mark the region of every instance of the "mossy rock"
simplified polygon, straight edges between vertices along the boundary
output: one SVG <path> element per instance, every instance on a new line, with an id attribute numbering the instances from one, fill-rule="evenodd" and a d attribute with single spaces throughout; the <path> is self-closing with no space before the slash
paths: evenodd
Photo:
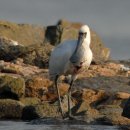
<path id="1" fill-rule="evenodd" d="M 24 63 L 33 65 L 37 66 L 41 68 L 44 68 L 42 67 L 46 68 L 48 67 L 48 63 L 51 51 L 53 47 L 53 46 L 48 43 L 46 44 L 34 44 L 30 46 L 26 47 L 27 48 L 26 52 L 22 55 L 19 57 L 23 59 Z"/>
<path id="2" fill-rule="evenodd" d="M 41 103 L 40 99 L 36 97 L 24 97 L 26 98 L 21 98 L 20 101 L 26 106 L 33 106 Z"/>
<path id="3" fill-rule="evenodd" d="M 18 41 L 18 43 L 22 44 L 28 46 L 26 45 L 36 44 L 43 43 L 44 40 L 45 28 L 41 26 L 26 24 L 17 24 L 12 22 L 4 21 L 0 21 L 0 36 L 6 36 L 6 37 L 16 41 Z"/>
<path id="4" fill-rule="evenodd" d="M 102 121 L 102 125 L 104 122 L 104 124 L 115 125 L 129 125 L 130 123 L 130 119 L 126 118 L 121 115 L 122 111 L 123 111 L 121 107 L 116 105 L 102 105 L 104 106 L 100 106 L 99 109 L 98 107 L 100 114 L 103 116 L 97 120 L 101 119 L 99 120 Z"/>
<path id="5" fill-rule="evenodd" d="M 48 63 L 50 54 L 53 47 L 53 46 L 48 43 L 46 44 L 33 44 L 29 46 L 23 46 L 19 45 L 15 46 L 11 46 L 7 44 L 2 44 L 2 46 L 0 48 L 0 60 L 9 61 L 13 61 L 17 59 L 18 58 L 22 58 L 24 63 L 32 65 L 35 65 L 42 68 L 44 67 L 48 67 Z M 12 69 L 14 70 L 9 70 L 14 72 L 16 70 Z M 8 71 L 6 68 L 5 71 L 7 70 Z"/>
<path id="6" fill-rule="evenodd" d="M 0 42 L 1 47 L 0 50 L 0 60 L 9 61 L 15 60 L 16 59 L 21 56 L 26 54 L 28 52 L 27 47 L 21 46 L 20 45 L 14 46 L 7 44 L 2 44 L 2 46 Z"/>
<path id="7" fill-rule="evenodd" d="M 24 96 L 25 94 L 25 82 L 23 78 L 19 77 L 12 76 L 6 75 L 1 75 L 0 78 L 0 98 L 6 98 L 19 99 L 19 98 Z"/>
<path id="8" fill-rule="evenodd" d="M 58 106 L 53 104 L 46 103 L 42 103 L 42 104 L 35 105 L 25 106 L 23 110 L 23 112 L 22 119 L 25 120 L 31 120 L 39 118 L 48 117 L 60 117 L 61 116 L 59 112 Z"/>
<path id="9" fill-rule="evenodd" d="M 25 96 L 28 97 L 39 97 L 37 98 L 42 99 L 44 95 L 45 95 L 48 90 L 48 87 L 51 86 L 52 86 L 52 82 L 47 78 L 44 77 L 42 78 L 38 76 L 32 78 L 28 78 L 25 83 L 26 87 L 25 92 Z"/>
<path id="10" fill-rule="evenodd" d="M 0 119 L 21 119 L 22 115 L 22 113 L 24 106 L 21 102 L 15 100 L 7 99 L 0 99 Z"/>

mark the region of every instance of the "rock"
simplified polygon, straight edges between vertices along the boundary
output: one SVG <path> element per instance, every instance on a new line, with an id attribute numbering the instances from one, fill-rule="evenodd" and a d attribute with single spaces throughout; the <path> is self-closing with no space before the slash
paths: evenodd
<path id="1" fill-rule="evenodd" d="M 2 46 L 4 44 L 11 46 L 16 46 L 20 44 L 16 41 L 10 39 L 4 36 L 1 36 L 0 39 L 0 46 Z"/>
<path id="2" fill-rule="evenodd" d="M 23 112 L 22 119 L 25 120 L 31 120 L 39 118 L 48 117 L 60 117 L 61 116 L 59 112 L 58 106 L 57 105 L 53 105 L 52 103 L 52 105 L 47 103 L 43 103 L 38 105 L 28 106 L 24 107 Z"/>
<path id="3" fill-rule="evenodd" d="M 23 78 L 14 76 L 10 76 L 6 74 L 4 75 L 0 75 L 0 98 L 7 98 L 18 99 L 24 96 L 25 94 L 25 82 Z"/>
<path id="4" fill-rule="evenodd" d="M 36 97 L 25 97 L 20 99 L 21 103 L 22 103 L 26 106 L 33 106 L 41 103 L 40 99 Z"/>
<path id="5" fill-rule="evenodd" d="M 50 45 L 46 43 L 43 45 L 44 38 L 45 34 L 45 29 L 42 27 L 32 25 L 24 24 L 17 24 L 4 21 L 0 21 L 0 30 L 1 28 L 0 36 L 1 34 L 0 41 L 0 60 L 9 61 L 15 60 L 18 58 L 22 58 L 24 63 L 34 65 L 41 67 L 48 67 L 48 61 L 50 53 L 52 48 L 51 45 Z"/>
<path id="6" fill-rule="evenodd" d="M 25 89 L 26 93 L 25 95 L 28 97 L 37 97 L 41 99 L 44 94 L 48 91 L 48 89 L 47 91 L 48 87 L 52 85 L 52 83 L 49 79 L 42 77 L 44 78 L 38 77 L 33 77 L 35 78 L 31 78 L 26 81 L 26 91 Z"/>
<path id="7" fill-rule="evenodd" d="M 19 67 L 13 64 L 6 64 L 5 61 L 2 67 L 1 65 L 1 72 L 4 73 L 8 73 L 17 74 L 21 74 L 20 69 Z"/>
<path id="8" fill-rule="evenodd" d="M 83 97 L 82 98 L 88 102 L 91 103 L 95 102 L 96 103 L 100 102 L 108 97 L 108 96 L 104 90 L 94 90 L 96 91 L 89 89 L 83 89 L 83 96 L 82 94 Z"/>
<path id="9" fill-rule="evenodd" d="M 102 121 L 102 124 L 104 121 L 104 124 L 117 125 L 129 125 L 130 124 L 130 120 L 129 119 L 122 116 L 121 117 L 122 109 L 122 108 L 118 106 L 114 105 L 104 105 L 106 106 L 102 106 L 98 109 L 100 113 L 102 116 L 102 117 L 97 120 L 100 121 L 98 120 Z"/>
<path id="10" fill-rule="evenodd" d="M 73 39 L 77 39 L 78 33 L 78 31 L 82 24 L 80 23 L 72 23 L 65 20 L 60 20 L 56 26 L 48 26 L 46 32 L 46 36 L 45 34 L 46 40 L 48 40 L 52 45 L 56 45 L 65 40 Z M 93 31 L 90 29 L 91 30 L 91 34 L 92 42 L 91 47 L 94 54 L 94 62 L 99 63 L 105 61 L 109 59 L 110 51 L 109 49 L 105 47 L 98 35 Z"/>
<path id="11" fill-rule="evenodd" d="M 39 67 L 30 65 L 29 64 L 25 64 L 22 62 L 23 60 L 18 58 L 15 62 L 14 60 L 14 64 L 13 62 L 6 62 L 2 60 L 0 60 L 0 68 L 1 76 L 3 73 L 3 76 L 6 72 L 7 75 L 17 76 L 15 77 L 21 77 L 25 78 L 26 81 L 26 77 L 28 79 L 30 77 L 41 74 L 43 78 L 44 77 L 48 77 L 48 70 L 46 69 L 40 69 Z"/>
<path id="12" fill-rule="evenodd" d="M 27 49 L 18 57 L 22 58 L 24 63 L 37 66 L 41 68 L 48 68 L 48 64 L 50 55 L 51 52 L 54 47 L 48 43 L 44 44 L 46 45 L 40 44 L 34 44 L 25 48 Z"/>
<path id="13" fill-rule="evenodd" d="M 0 119 L 21 119 L 22 115 L 22 110 L 23 112 L 24 105 L 18 101 L 9 99 L 0 99 Z"/>
<path id="14" fill-rule="evenodd" d="M 11 43 L 6 43 L 8 41 L 4 41 L 6 42 L 4 43 L 0 43 L 0 60 L 10 61 L 13 60 L 18 57 L 19 54 L 19 50 L 23 48 L 24 47 L 18 46 L 13 46 L 9 44 Z"/>
<path id="15" fill-rule="evenodd" d="M 81 100 L 88 102 L 88 104 L 98 105 L 99 103 L 108 98 L 108 96 L 104 90 L 98 90 L 88 89 L 84 88 L 84 89 L 81 90 L 83 91 L 77 91 L 73 92 L 72 96 L 78 101 L 83 101 Z"/>
<path id="16" fill-rule="evenodd" d="M 53 45 L 56 45 L 60 43 L 61 35 L 62 31 L 62 27 L 58 26 L 54 26 L 56 25 L 52 26 L 48 26 L 46 30 L 45 36 L 46 40 L 45 41 L 49 42 Z"/>
<path id="17" fill-rule="evenodd" d="M 39 67 L 48 67 L 48 63 L 50 54 L 53 47 L 49 43 L 44 45 L 42 44 L 35 44 L 28 46 L 20 46 L 22 45 L 13 46 L 8 43 L 6 44 L 7 43 L 3 43 L 1 44 L 0 42 L 0 60 L 9 61 L 15 61 L 19 58 L 22 58 L 24 63 L 32 65 L 35 65 Z"/>
<path id="18" fill-rule="evenodd" d="M 130 96 L 130 94 L 129 93 L 121 92 L 117 92 L 115 96 L 117 97 L 115 98 L 122 99 L 128 99 Z"/>
<path id="19" fill-rule="evenodd" d="M 99 118 L 100 115 L 99 114 L 98 110 L 95 109 L 91 107 L 89 103 L 85 101 L 79 101 L 81 102 L 77 102 L 79 103 L 75 105 L 72 109 L 72 111 L 73 115 L 77 116 L 78 118 L 78 116 L 82 118 L 82 120 L 83 120 L 88 123 L 93 123 L 91 122 L 95 121 L 95 119 Z"/>
<path id="20" fill-rule="evenodd" d="M 9 38 L 10 37 L 2 36 L 0 38 L 0 60 L 9 61 L 14 61 L 18 58 L 22 58 L 24 63 L 34 65 L 41 67 L 48 67 L 48 63 L 49 57 L 51 50 L 53 47 L 48 43 L 43 44 L 43 40 L 45 39 L 37 39 L 41 34 L 40 30 L 36 30 L 40 32 L 35 33 L 31 39 L 32 39 L 32 43 L 27 43 L 29 36 L 28 38 L 24 37 L 23 41 L 26 40 L 24 44 L 26 43 L 28 45 L 24 46 L 17 41 L 15 41 Z M 35 28 L 32 27 L 32 31 L 34 28 L 34 30 L 37 28 L 33 27 Z M 24 27 L 23 25 L 23 29 L 24 31 Z M 44 37 L 44 36 L 45 35 L 41 36 Z"/>
<path id="21" fill-rule="evenodd" d="M 130 98 L 129 98 L 126 103 L 123 109 L 122 116 L 126 117 L 130 119 Z"/>
<path id="22" fill-rule="evenodd" d="M 26 45 L 36 44 L 43 43 L 45 34 L 45 28 L 41 26 L 26 24 L 17 24 L 12 22 L 4 21 L 0 21 L 0 36 L 2 36 L 7 37 L 7 38 L 17 42 L 23 45 L 24 45 L 28 46 Z"/>
<path id="23" fill-rule="evenodd" d="M 55 87 L 53 85 L 49 87 L 48 86 L 48 90 L 42 97 L 42 101 L 46 101 L 55 102 L 58 98 L 57 92 Z M 69 87 L 67 84 L 63 83 L 59 83 L 58 85 L 60 93 L 60 96 L 63 97 L 67 94 L 68 90 L 68 86 Z"/>

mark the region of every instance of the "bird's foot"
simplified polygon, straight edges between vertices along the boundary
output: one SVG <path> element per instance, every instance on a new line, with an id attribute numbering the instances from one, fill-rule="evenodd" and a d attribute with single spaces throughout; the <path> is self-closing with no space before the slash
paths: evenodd
<path id="1" fill-rule="evenodd" d="M 71 120 L 76 120 L 76 117 L 72 115 L 68 115 L 70 121 Z"/>

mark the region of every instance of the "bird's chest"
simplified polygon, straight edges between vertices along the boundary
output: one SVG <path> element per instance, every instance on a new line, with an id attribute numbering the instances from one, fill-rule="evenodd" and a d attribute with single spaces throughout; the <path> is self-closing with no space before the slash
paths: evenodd
<path id="1" fill-rule="evenodd" d="M 65 70 L 66 70 L 67 74 L 69 73 L 70 74 L 76 74 L 81 72 L 86 69 L 88 69 L 89 66 L 91 62 L 92 58 L 92 53 L 89 47 L 83 46 L 81 46 L 76 53 L 71 56 L 68 63 L 67 62 L 67 66 Z"/>
<path id="2" fill-rule="evenodd" d="M 70 63 L 72 62 L 69 62 L 66 68 L 66 69 L 65 73 L 68 74 L 77 74 L 85 70 L 86 69 L 88 69 L 88 67 L 86 63 L 87 62 L 79 62 L 81 63 L 77 65 Z"/>

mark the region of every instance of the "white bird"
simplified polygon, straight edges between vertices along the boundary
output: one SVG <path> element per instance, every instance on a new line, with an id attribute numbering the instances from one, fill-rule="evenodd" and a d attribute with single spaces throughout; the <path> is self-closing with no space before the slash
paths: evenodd
<path id="1" fill-rule="evenodd" d="M 49 73 L 50 79 L 54 81 L 56 88 L 58 96 L 59 101 L 59 105 L 61 112 L 62 117 L 64 118 L 64 114 L 63 112 L 61 100 L 59 90 L 57 83 L 59 76 L 64 75 L 71 75 L 71 79 L 70 86 L 68 90 L 68 116 L 71 120 L 71 117 L 72 119 L 70 102 L 71 96 L 71 90 L 73 83 L 76 79 L 78 74 L 82 72 L 83 70 L 88 69 L 89 65 L 90 66 L 92 59 L 92 52 L 90 48 L 91 38 L 90 34 L 90 30 L 88 26 L 86 25 L 84 25 L 80 28 L 79 33 L 78 40 L 74 40 L 66 41 L 60 44 L 52 51 L 49 62 Z"/>

